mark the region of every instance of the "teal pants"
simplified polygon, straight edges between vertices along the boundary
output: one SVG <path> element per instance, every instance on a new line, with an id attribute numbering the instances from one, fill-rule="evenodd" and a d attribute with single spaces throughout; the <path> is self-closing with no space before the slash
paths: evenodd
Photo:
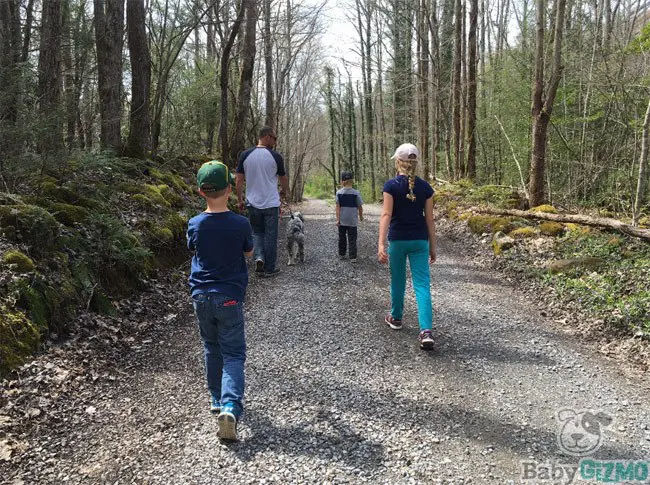
<path id="1" fill-rule="evenodd" d="M 433 315 L 430 286 L 429 257 L 429 242 L 425 240 L 394 240 L 389 242 L 388 254 L 391 277 L 391 315 L 397 319 L 402 319 L 404 310 L 404 301 L 406 286 L 406 261 L 408 257 L 417 304 L 419 326 L 421 331 L 431 329 Z"/>

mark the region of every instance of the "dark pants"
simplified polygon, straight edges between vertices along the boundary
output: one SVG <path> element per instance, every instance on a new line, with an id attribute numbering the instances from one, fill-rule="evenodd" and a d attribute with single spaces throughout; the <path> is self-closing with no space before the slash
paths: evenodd
<path id="1" fill-rule="evenodd" d="M 339 256 L 345 256 L 347 247 L 349 243 L 349 257 L 353 259 L 357 257 L 357 226 L 347 226 L 339 225 Z"/>
<path id="2" fill-rule="evenodd" d="M 255 260 L 260 260 L 264 261 L 264 268 L 267 273 L 275 271 L 276 266 L 278 237 L 279 207 L 260 209 L 248 205 L 249 218 L 253 233 L 254 254 Z"/>

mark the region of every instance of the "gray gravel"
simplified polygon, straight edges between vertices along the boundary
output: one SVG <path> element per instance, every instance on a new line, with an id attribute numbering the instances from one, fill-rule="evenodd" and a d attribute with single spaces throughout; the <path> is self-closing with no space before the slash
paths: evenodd
<path id="1" fill-rule="evenodd" d="M 25 426 L 11 461 L 0 462 L 2 483 L 171 483 L 178 484 L 239 483 L 520 483 L 521 461 L 577 463 L 578 459 L 561 455 L 556 440 L 556 411 L 563 408 L 604 410 L 614 418 L 595 457 L 632 460 L 650 456 L 650 397 L 648 377 L 636 375 L 573 341 L 502 276 L 481 269 L 463 255 L 462 245 L 440 237 L 438 262 L 432 267 L 436 349 L 428 354 L 418 348 L 414 297 L 408 287 L 404 330 L 395 333 L 382 323 L 389 304 L 389 272 L 375 260 L 379 207 L 366 206 L 366 220 L 360 226 L 358 264 L 337 260 L 333 209 L 319 200 L 303 204 L 307 237 L 305 265 L 286 267 L 275 279 L 252 279 L 246 308 L 248 347 L 246 409 L 238 443 L 222 444 L 216 436 L 216 419 L 209 413 L 202 366 L 202 351 L 182 278 L 166 302 L 178 315 L 140 338 L 81 393 L 67 392 L 56 398 L 67 412 L 57 418 L 43 418 Z M 286 265 L 286 254 L 282 243 L 281 260 Z"/>

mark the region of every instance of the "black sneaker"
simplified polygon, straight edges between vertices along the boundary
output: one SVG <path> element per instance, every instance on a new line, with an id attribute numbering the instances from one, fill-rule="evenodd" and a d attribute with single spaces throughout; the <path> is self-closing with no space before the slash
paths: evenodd
<path id="1" fill-rule="evenodd" d="M 266 277 L 271 277 L 276 276 L 279 272 L 280 274 L 280 269 L 278 268 L 273 269 L 275 270 L 265 272 L 264 275 Z"/>
<path id="2" fill-rule="evenodd" d="M 391 329 L 396 330 L 401 330 L 402 328 L 402 321 L 403 320 L 394 318 L 392 315 L 388 314 L 385 318 L 385 322 Z"/>
<path id="3" fill-rule="evenodd" d="M 264 267 L 265 263 L 264 262 L 262 259 L 257 259 L 255 262 L 255 273 L 263 273 L 264 271 Z"/>
<path id="4" fill-rule="evenodd" d="M 424 330 L 420 332 L 419 336 L 420 348 L 424 350 L 432 350 L 434 346 L 434 342 L 431 330 Z"/>

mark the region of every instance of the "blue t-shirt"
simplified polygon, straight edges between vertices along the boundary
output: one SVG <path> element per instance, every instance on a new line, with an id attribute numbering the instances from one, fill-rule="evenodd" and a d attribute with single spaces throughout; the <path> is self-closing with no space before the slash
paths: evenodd
<path id="1" fill-rule="evenodd" d="M 408 177 L 404 175 L 399 175 L 394 178 L 387 181 L 384 185 L 383 192 L 390 194 L 393 198 L 393 208 L 392 217 L 389 230 L 388 240 L 428 240 L 428 232 L 424 212 L 425 202 L 432 196 L 434 192 L 430 184 L 416 176 L 413 190 L 416 200 L 412 201 L 407 198 L 407 194 L 409 194 Z"/>
<path id="2" fill-rule="evenodd" d="M 191 264 L 191 271 L 189 282 L 192 296 L 202 293 L 221 293 L 243 303 L 248 282 L 248 272 L 244 252 L 251 251 L 253 247 L 252 230 L 248 219 L 232 212 L 226 212 L 212 213 L 204 212 L 192 218 L 188 224 L 187 239 L 188 249 L 195 251 Z"/>

